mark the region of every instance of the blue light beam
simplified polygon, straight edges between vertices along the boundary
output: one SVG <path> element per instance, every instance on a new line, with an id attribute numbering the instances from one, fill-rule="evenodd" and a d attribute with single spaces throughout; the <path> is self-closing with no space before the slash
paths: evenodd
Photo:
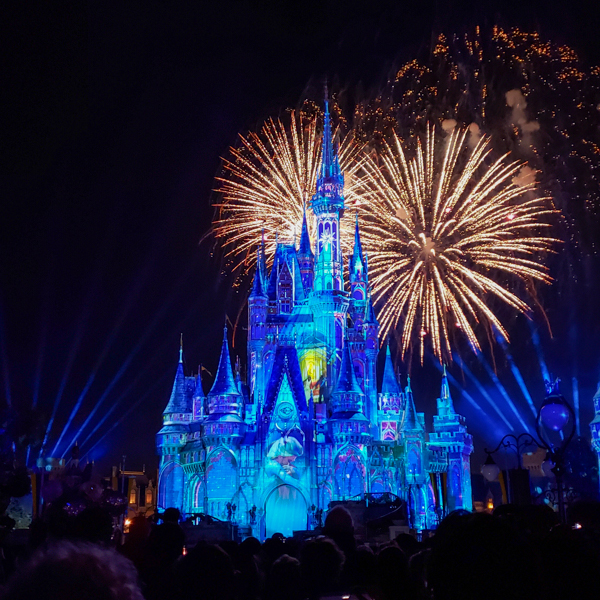
<path id="1" fill-rule="evenodd" d="M 532 428 L 526 424 L 523 418 L 501 382 L 494 371 L 489 364 L 482 352 L 478 352 L 477 356 L 480 362 L 484 367 L 488 375 L 497 388 L 501 395 L 505 400 L 520 423 L 525 431 L 528 431 Z"/>
<path id="2" fill-rule="evenodd" d="M 498 332 L 496 337 L 498 342 L 501 346 L 509 363 L 512 373 L 519 387 L 531 410 L 535 419 L 537 416 L 537 410 L 519 369 L 515 363 L 505 338 Z"/>
<path id="3" fill-rule="evenodd" d="M 460 356 L 456 355 L 455 354 L 454 359 L 459 365 L 463 371 L 474 384 L 477 388 L 479 392 L 488 402 L 510 431 L 514 429 L 512 425 L 508 420 L 495 401 L 490 395 L 485 388 L 462 360 Z"/>

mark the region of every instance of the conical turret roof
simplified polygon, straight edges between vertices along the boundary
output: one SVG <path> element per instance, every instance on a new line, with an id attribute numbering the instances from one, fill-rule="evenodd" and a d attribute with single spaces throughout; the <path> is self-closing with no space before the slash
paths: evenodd
<path id="1" fill-rule="evenodd" d="M 189 387 L 186 381 L 183 366 L 183 334 L 181 334 L 180 340 L 179 361 L 170 398 L 166 408 L 162 415 L 187 413 L 191 412 L 188 390 Z"/>
<path id="2" fill-rule="evenodd" d="M 360 236 L 358 218 L 358 213 L 356 213 L 355 232 L 354 246 L 353 253 L 353 260 L 355 263 L 358 258 L 363 266 L 366 266 L 365 263 L 362 247 Z"/>
<path id="3" fill-rule="evenodd" d="M 401 389 L 394 372 L 389 343 L 386 346 L 386 353 L 381 390 L 382 394 L 387 394 L 391 396 L 401 396 Z"/>
<path id="4" fill-rule="evenodd" d="M 423 427 L 420 422 L 417 413 L 414 402 L 414 400 L 410 382 L 410 377 L 408 377 L 407 385 L 405 389 L 406 399 L 406 410 L 403 428 L 406 431 L 422 431 Z"/>
<path id="5" fill-rule="evenodd" d="M 312 257 L 313 254 L 310 241 L 310 237 L 308 232 L 308 228 L 306 216 L 306 211 L 304 207 L 303 214 L 303 219 L 301 233 L 300 242 L 298 252 L 299 255 Z"/>
<path id="6" fill-rule="evenodd" d="M 257 251 L 257 260 L 256 269 L 254 277 L 252 289 L 250 295 L 251 298 L 258 297 L 266 297 L 266 292 L 264 288 L 264 276 L 262 272 L 262 268 L 261 263 L 262 261 L 260 247 Z"/>
<path id="7" fill-rule="evenodd" d="M 440 396 L 438 404 L 438 412 L 441 416 L 442 413 L 446 415 L 455 414 L 452 398 L 450 392 L 450 391 L 446 369 L 446 365 L 444 365 L 443 370 Z"/>
<path id="8" fill-rule="evenodd" d="M 350 393 L 363 395 L 362 390 L 357 380 L 353 363 L 350 353 L 349 344 L 346 342 L 342 351 L 342 358 L 339 376 L 333 395 Z"/>
<path id="9" fill-rule="evenodd" d="M 163 413 L 164 415 L 180 413 L 187 413 L 186 384 L 182 361 L 180 361 L 177 368 L 170 398 L 168 403 Z"/>
<path id="10" fill-rule="evenodd" d="M 240 395 L 233 375 L 227 337 L 227 330 L 225 327 L 219 364 L 215 380 L 213 385 L 208 395 L 210 396 L 223 395 Z"/>

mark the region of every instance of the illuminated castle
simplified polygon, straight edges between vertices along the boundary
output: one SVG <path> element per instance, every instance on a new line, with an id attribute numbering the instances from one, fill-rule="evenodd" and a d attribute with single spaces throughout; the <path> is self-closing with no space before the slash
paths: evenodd
<path id="1" fill-rule="evenodd" d="M 310 208 L 316 220 L 317 236 L 314 252 L 310 242 L 305 211 L 299 245 L 278 242 L 270 275 L 267 271 L 264 244 L 258 250 L 258 262 L 248 306 L 248 379 L 242 382 L 239 366 L 233 370 L 225 331 L 218 370 L 212 387 L 205 398 L 200 379 L 184 375 L 181 352 L 171 397 L 163 414 L 163 426 L 157 435 L 157 448 L 160 459 L 158 508 L 178 507 L 184 515 L 203 513 L 252 527 L 253 535 L 263 538 L 277 532 L 287 535 L 314 527 L 316 510 L 326 510 L 331 500 L 359 499 L 366 493 L 392 492 L 406 500 L 410 524 L 417 529 L 434 528 L 440 516 L 453 509 L 472 509 L 470 470 L 472 438 L 466 431 L 464 418 L 455 413 L 444 371 L 432 433 L 426 434 L 424 415 L 416 411 L 410 381 L 402 392 L 387 346 L 381 385 L 377 387 L 378 324 L 370 296 L 367 256 L 363 253 L 357 220 L 353 252 L 349 259 L 349 287 L 345 288 L 339 222 L 344 212 L 343 179 L 332 137 L 327 103 L 324 122 L 322 167 Z"/>

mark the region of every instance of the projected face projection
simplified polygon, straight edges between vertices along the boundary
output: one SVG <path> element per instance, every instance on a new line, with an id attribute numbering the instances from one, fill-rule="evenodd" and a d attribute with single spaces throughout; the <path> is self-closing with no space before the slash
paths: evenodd
<path id="1" fill-rule="evenodd" d="M 307 487 L 307 473 L 305 455 L 305 435 L 300 426 L 300 421 L 297 407 L 294 401 L 288 378 L 284 377 L 279 391 L 278 398 L 268 432 L 265 461 L 265 487 L 269 490 L 265 504 L 265 527 L 267 536 L 277 532 L 287 535 L 292 535 L 293 531 L 307 529 L 307 501 L 301 490 Z"/>

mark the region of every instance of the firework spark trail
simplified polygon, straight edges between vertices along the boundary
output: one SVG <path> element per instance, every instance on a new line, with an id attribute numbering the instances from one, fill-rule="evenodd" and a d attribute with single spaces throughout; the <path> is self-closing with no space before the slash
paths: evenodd
<path id="1" fill-rule="evenodd" d="M 551 279 L 542 261 L 543 255 L 551 251 L 556 240 L 541 233 L 549 224 L 543 221 L 554 212 L 548 198 L 534 197 L 535 181 L 518 184 L 515 179 L 523 163 L 508 162 L 506 156 L 490 161 L 489 138 L 482 137 L 472 149 L 465 141 L 467 131 L 455 129 L 439 148 L 433 128 L 428 128 L 424 142 L 418 141 L 414 157 L 408 159 L 398 134 L 394 133 L 390 141 L 384 141 L 380 156 L 364 155 L 360 161 L 361 175 L 355 176 L 347 197 L 360 211 L 363 246 L 369 255 L 370 278 L 376 299 L 382 307 L 379 316 L 383 337 L 402 323 L 402 354 L 418 342 L 422 362 L 427 338 L 437 359 L 451 358 L 451 342 L 460 331 L 474 351 L 481 350 L 476 330 L 478 324 L 485 323 L 498 329 L 507 340 L 507 332 L 490 306 L 490 299 L 496 297 L 517 311 L 528 312 L 528 304 L 497 279 L 501 276 L 529 282 L 533 280 L 549 283 Z"/>
<path id="2" fill-rule="evenodd" d="M 272 260 L 278 235 L 287 241 L 300 234 L 304 208 L 309 204 L 315 189 L 321 162 L 321 138 L 318 119 L 290 112 L 289 123 L 271 119 L 265 122 L 260 132 L 240 137 L 241 146 L 230 149 L 230 158 L 224 160 L 222 177 L 218 177 L 217 191 L 222 199 L 216 206 L 219 212 L 213 223 L 213 231 L 237 265 L 243 264 L 250 269 L 256 262 L 255 250 L 264 232 L 267 257 Z M 351 180 L 351 169 L 359 147 L 351 141 L 351 136 L 347 136 L 340 145 L 339 157 L 342 170 L 349 169 L 347 178 Z M 348 250 L 353 236 L 353 220 L 349 218 L 342 221 L 342 242 L 344 250 Z M 306 211 L 310 238 L 315 240 L 315 222 L 311 211 Z"/>

